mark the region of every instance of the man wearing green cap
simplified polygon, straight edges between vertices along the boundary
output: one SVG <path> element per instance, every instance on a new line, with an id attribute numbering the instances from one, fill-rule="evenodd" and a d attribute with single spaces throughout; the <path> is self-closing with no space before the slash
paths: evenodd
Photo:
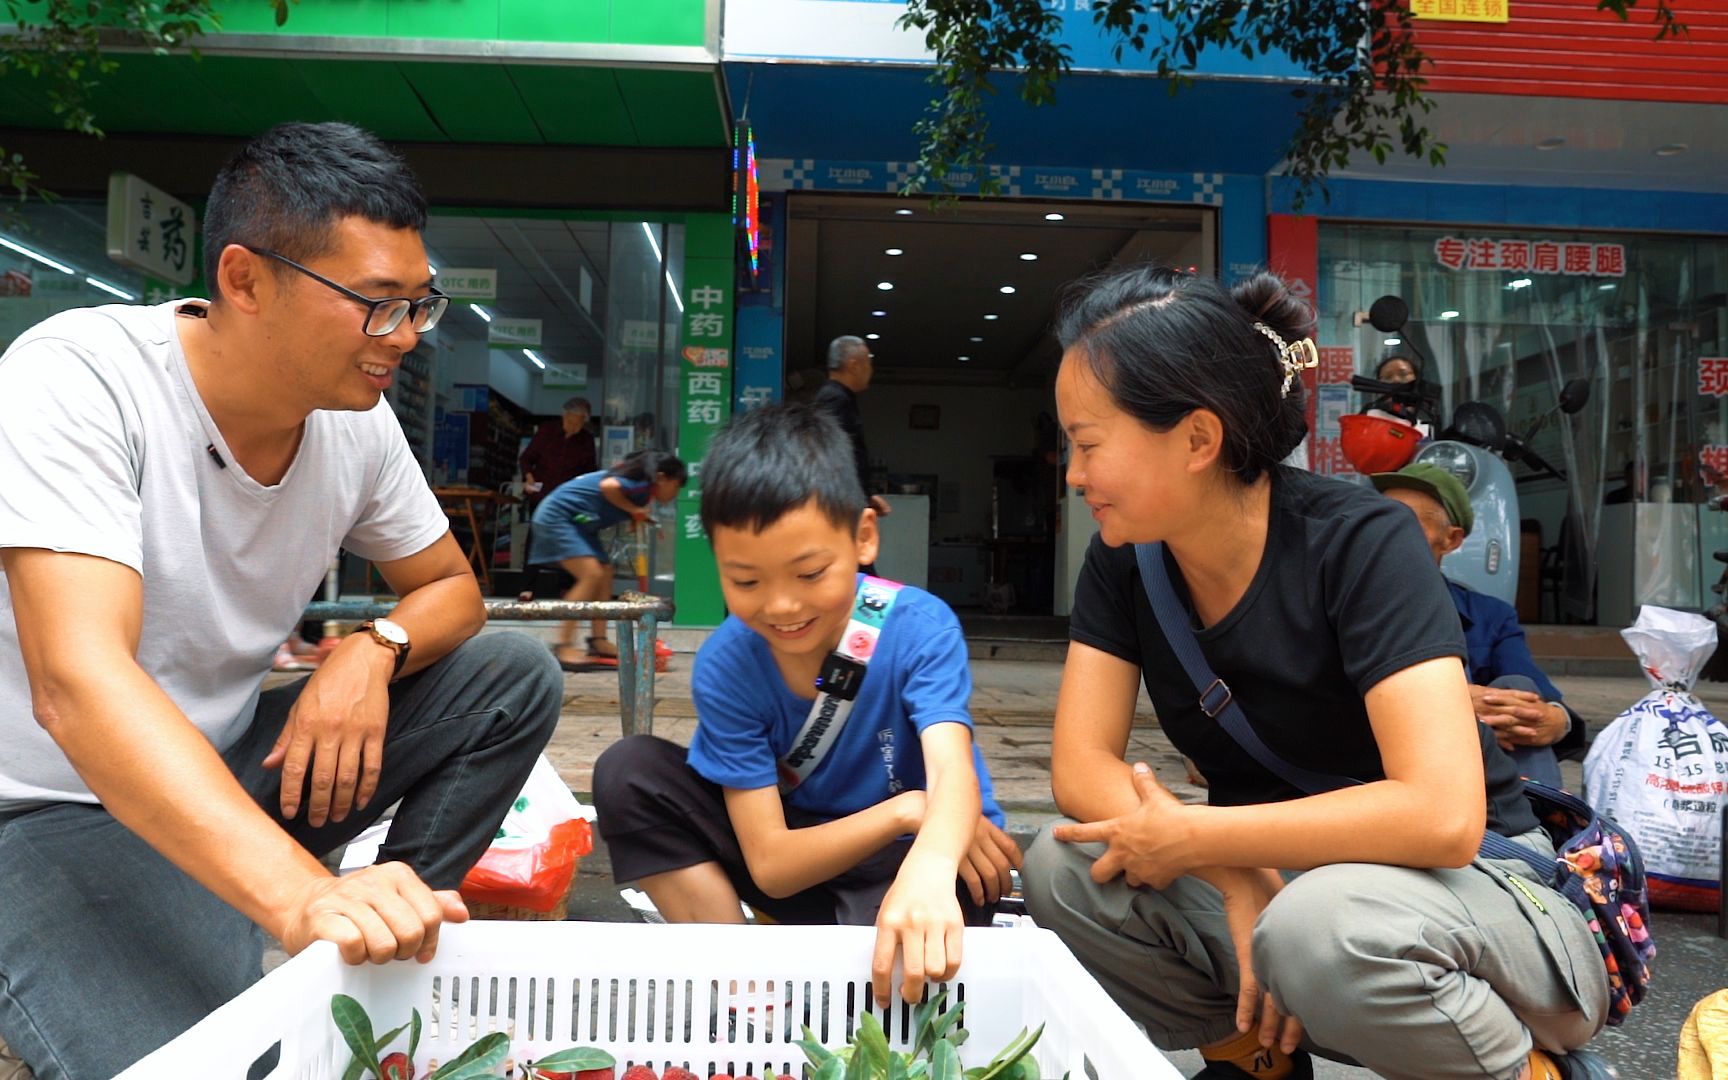
<path id="1" fill-rule="evenodd" d="M 1534 662 L 1515 610 L 1503 601 L 1447 581 L 1462 623 L 1469 655 L 1466 667 L 1477 718 L 1494 730 L 1501 748 L 1511 755 L 1525 777 L 1554 786 L 1561 786 L 1556 750 L 1582 747 L 1583 723 L 1561 700 L 1561 694 Z M 1464 485 L 1447 470 L 1432 464 L 1418 462 L 1396 472 L 1372 474 L 1371 479 L 1377 490 L 1412 509 L 1438 562 L 1463 543 L 1475 520 Z"/>

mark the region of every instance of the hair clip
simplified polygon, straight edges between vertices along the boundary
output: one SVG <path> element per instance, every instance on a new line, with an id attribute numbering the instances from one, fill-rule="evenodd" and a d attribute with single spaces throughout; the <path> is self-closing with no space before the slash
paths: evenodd
<path id="1" fill-rule="evenodd" d="M 1281 397 L 1287 397 L 1295 379 L 1302 370 L 1316 368 L 1319 363 L 1319 352 L 1312 338 L 1306 337 L 1288 343 L 1275 331 L 1264 323 L 1255 322 L 1254 329 L 1269 338 L 1277 347 L 1280 365 L 1284 374 L 1281 390 Z"/>

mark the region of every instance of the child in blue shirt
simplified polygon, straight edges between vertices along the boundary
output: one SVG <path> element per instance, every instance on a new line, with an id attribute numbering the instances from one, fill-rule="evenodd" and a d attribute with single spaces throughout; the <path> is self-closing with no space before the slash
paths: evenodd
<path id="1" fill-rule="evenodd" d="M 652 504 L 673 502 L 685 481 L 688 470 L 674 455 L 651 449 L 634 452 L 609 469 L 587 473 L 558 486 L 534 509 L 529 557 L 530 565 L 558 565 L 575 579 L 564 600 L 611 600 L 612 568 L 610 557 L 599 535 L 601 530 L 631 519 L 641 524 L 650 520 Z M 575 623 L 561 622 L 557 658 L 566 669 L 587 659 L 616 660 L 618 651 L 606 637 L 606 620 L 593 620 L 586 658 L 573 644 Z"/>
<path id="2" fill-rule="evenodd" d="M 626 738 L 607 750 L 595 765 L 594 800 L 617 880 L 636 880 L 670 922 L 739 922 L 739 899 L 782 922 L 874 924 L 879 930 L 872 969 L 876 999 L 886 1005 L 896 954 L 903 959 L 902 995 L 917 1001 L 925 981 L 951 978 L 960 961 L 963 925 L 986 925 L 1021 855 L 1004 830 L 981 756 L 972 741 L 966 647 L 956 617 L 940 600 L 919 589 L 861 578 L 856 566 L 873 561 L 879 548 L 876 520 L 857 481 L 845 435 L 826 413 L 808 406 L 767 406 L 742 415 L 715 439 L 703 466 L 702 519 L 714 551 L 730 615 L 699 651 L 691 679 L 699 722 L 689 751 L 651 735 Z M 843 647 L 850 655 L 869 657 L 856 698 L 825 752 L 805 759 L 798 751 L 821 741 L 806 726 L 820 702 L 816 682 L 830 656 Z M 859 629 L 885 607 L 887 615 L 873 644 Z"/>

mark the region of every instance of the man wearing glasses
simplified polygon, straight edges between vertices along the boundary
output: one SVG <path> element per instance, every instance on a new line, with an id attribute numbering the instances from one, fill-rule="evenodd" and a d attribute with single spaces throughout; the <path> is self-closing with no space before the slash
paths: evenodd
<path id="1" fill-rule="evenodd" d="M 520 634 L 477 635 L 486 617 L 477 584 L 382 395 L 404 356 L 444 313 L 421 240 L 427 204 L 407 166 L 369 134 L 342 124 L 288 124 L 247 144 L 216 178 L 206 211 L 205 262 L 211 300 L 65 311 L 23 335 L 0 358 L 0 939 L 0 1039 L 42 1079 L 107 1077 L 176 1035 L 259 977 L 263 930 L 294 954 L 316 939 L 333 940 L 350 963 L 432 955 L 441 922 L 467 918 L 455 888 L 486 846 L 557 722 L 562 677 L 545 648 Z M 259 693 L 275 647 L 296 624 L 339 547 L 376 563 L 401 600 L 391 616 L 352 633 L 308 680 Z M 378 865 L 338 879 L 318 862 L 400 801 Z"/>

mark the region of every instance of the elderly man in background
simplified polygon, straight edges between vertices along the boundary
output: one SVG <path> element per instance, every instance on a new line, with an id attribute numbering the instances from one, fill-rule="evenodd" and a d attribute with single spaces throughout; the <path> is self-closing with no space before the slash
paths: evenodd
<path id="1" fill-rule="evenodd" d="M 520 458 L 525 493 L 531 502 L 536 502 L 565 482 L 599 468 L 594 434 L 588 429 L 592 406 L 585 397 L 572 397 L 564 403 L 561 419 L 542 422 Z"/>
<path id="2" fill-rule="evenodd" d="M 1556 787 L 1562 786 L 1556 751 L 1583 748 L 1583 721 L 1563 703 L 1560 692 L 1534 662 L 1515 609 L 1503 601 L 1469 589 L 1448 579 L 1447 583 L 1462 623 L 1468 651 L 1467 670 L 1473 704 L 1479 721 L 1494 729 L 1500 747 L 1512 757 L 1525 777 Z M 1396 472 L 1374 474 L 1371 479 L 1377 489 L 1414 512 L 1438 563 L 1463 543 L 1475 521 L 1464 485 L 1448 471 L 1429 463 L 1416 463 Z"/>

